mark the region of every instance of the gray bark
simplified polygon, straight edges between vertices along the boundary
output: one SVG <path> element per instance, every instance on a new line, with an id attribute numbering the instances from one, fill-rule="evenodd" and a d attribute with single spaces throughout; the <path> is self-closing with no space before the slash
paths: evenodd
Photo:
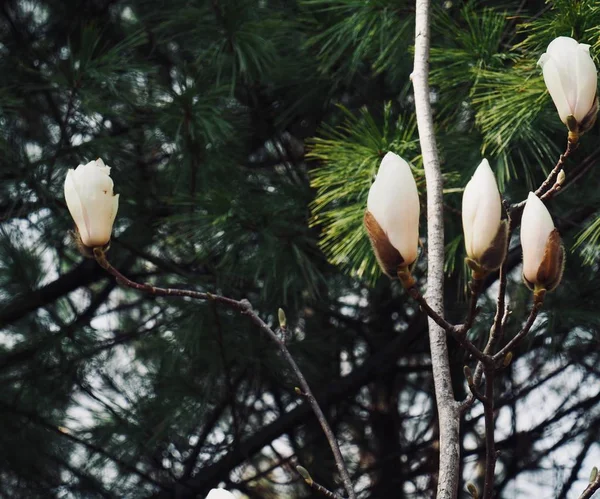
<path id="1" fill-rule="evenodd" d="M 412 77 L 418 128 L 427 188 L 427 249 L 428 267 L 426 299 L 431 307 L 439 314 L 443 316 L 444 310 L 443 298 L 444 276 L 444 238 L 442 184 L 442 179 L 434 131 L 428 79 L 430 35 L 429 30 L 430 0 L 416 0 L 415 46 L 414 67 Z M 439 474 L 438 478 L 437 499 L 456 499 L 459 480 L 459 408 L 453 394 L 445 331 L 429 318 L 429 334 L 433 374 L 439 422 L 440 440 Z"/>

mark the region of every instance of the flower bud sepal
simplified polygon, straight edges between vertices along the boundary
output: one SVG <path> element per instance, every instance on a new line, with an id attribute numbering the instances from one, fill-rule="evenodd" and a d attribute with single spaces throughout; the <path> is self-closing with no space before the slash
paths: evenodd
<path id="1" fill-rule="evenodd" d="M 109 244 L 105 247 L 88 248 L 92 254 L 92 258 L 94 258 L 100 266 L 106 270 L 108 270 L 110 266 L 107 259 L 106 260 L 105 252 L 108 248 Z"/>
<path id="2" fill-rule="evenodd" d="M 374 251 L 377 260 L 382 271 L 393 280 L 397 275 L 399 267 L 408 268 L 403 257 L 400 253 L 391 243 L 388 237 L 373 215 L 367 210 L 364 216 L 364 225 L 366 229 Z"/>
<path id="3" fill-rule="evenodd" d="M 545 287 L 536 284 L 533 288 L 533 296 L 534 306 L 541 306 L 543 303 L 547 290 Z"/>
<path id="4" fill-rule="evenodd" d="M 573 115 L 567 116 L 566 121 L 567 128 L 569 132 L 568 135 L 568 141 L 574 145 L 578 143 L 580 136 L 591 129 L 594 125 L 597 119 L 599 105 L 598 100 L 598 96 L 596 96 L 590 110 L 583 119 L 579 123 Z"/>
<path id="5" fill-rule="evenodd" d="M 402 285 L 404 289 L 410 289 L 416 286 L 416 281 L 412 275 L 411 270 L 409 266 L 404 266 L 400 265 L 397 269 L 397 274 L 398 278 Z"/>
<path id="6" fill-rule="evenodd" d="M 505 259 L 507 251 L 508 241 L 508 224 L 506 220 L 502 220 L 499 225 L 497 233 L 487 250 L 477 259 L 465 258 L 465 262 L 472 272 L 472 278 L 477 281 L 482 280 L 485 276 L 499 268 Z"/>
<path id="7" fill-rule="evenodd" d="M 95 247 L 89 247 L 84 244 L 79 232 L 77 226 L 74 231 L 69 231 L 69 233 L 72 237 L 79 252 L 83 257 L 91 259 L 95 259 L 96 257 Z M 111 244 L 110 239 L 107 243 L 99 247 L 98 247 L 103 253 L 109 251 Z"/>

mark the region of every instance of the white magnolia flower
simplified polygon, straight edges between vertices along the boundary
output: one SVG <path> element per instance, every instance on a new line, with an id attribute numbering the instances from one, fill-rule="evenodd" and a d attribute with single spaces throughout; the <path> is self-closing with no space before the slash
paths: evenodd
<path id="1" fill-rule="evenodd" d="M 230 492 L 224 489 L 212 489 L 206 497 L 205 499 L 235 499 L 234 495 Z"/>
<path id="2" fill-rule="evenodd" d="M 597 70 L 589 52 L 590 45 L 580 44 L 574 39 L 567 37 L 558 37 L 549 44 L 547 51 L 540 57 L 538 64 L 542 67 L 544 80 L 562 121 L 567 125 L 567 117 L 572 115 L 580 125 L 589 118 L 590 112 L 594 112 L 593 116 L 595 120 L 595 102 L 597 87 Z"/>
<path id="3" fill-rule="evenodd" d="M 369 191 L 365 221 L 366 226 L 381 264 L 388 275 L 394 272 L 392 259 L 384 257 L 382 253 L 390 253 L 383 247 L 391 245 L 398 254 L 397 263 L 407 267 L 415 261 L 418 253 L 419 223 L 420 208 L 417 187 L 408 163 L 398 155 L 388 151 L 382 161 L 377 176 Z M 378 228 L 372 227 L 372 219 L 376 222 Z"/>
<path id="4" fill-rule="evenodd" d="M 521 224 L 521 244 L 523 252 L 523 275 L 527 283 L 532 287 L 537 285 L 549 290 L 554 289 L 560 281 L 563 269 L 564 252 L 558 232 L 555 228 L 550 214 L 543 202 L 532 192 L 530 192 L 523 212 Z"/>
<path id="5" fill-rule="evenodd" d="M 480 261 L 484 254 L 492 245 L 498 233 L 501 223 L 501 200 L 496 181 L 487 159 L 483 159 L 465 188 L 462 201 L 462 220 L 466 250 L 468 257 L 476 261 Z"/>
<path id="6" fill-rule="evenodd" d="M 111 236 L 113 223 L 117 213 L 119 196 L 113 194 L 113 182 L 110 176 L 110 168 L 104 165 L 103 160 L 99 159 L 68 171 L 64 186 L 64 193 L 67 206 L 76 225 L 83 245 L 91 248 L 103 246 L 109 242 Z"/>

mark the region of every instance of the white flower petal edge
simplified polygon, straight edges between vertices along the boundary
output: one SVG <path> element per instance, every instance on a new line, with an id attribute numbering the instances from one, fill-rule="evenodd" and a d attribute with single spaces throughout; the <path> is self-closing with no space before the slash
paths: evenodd
<path id="1" fill-rule="evenodd" d="M 230 492 L 224 489 L 212 489 L 206 497 L 205 499 L 235 499 L 235 496 Z"/>
<path id="2" fill-rule="evenodd" d="M 104 165 L 103 160 L 99 159 L 80 166 L 75 169 L 70 169 L 67 173 L 64 186 L 64 192 L 66 203 L 78 229 L 83 244 L 88 247 L 94 247 L 103 246 L 109 242 L 112 232 L 112 228 L 118 209 L 119 196 L 113 194 L 113 182 L 110 176 L 110 168 Z"/>
<path id="3" fill-rule="evenodd" d="M 370 189 L 367 204 L 367 209 L 375 219 L 387 236 L 391 244 L 398 250 L 406 265 L 410 265 L 416 260 L 418 252 L 419 223 L 420 207 L 417 187 L 409 165 L 405 160 L 389 151 L 382 160 L 376 179 Z"/>
<path id="4" fill-rule="evenodd" d="M 479 260 L 490 247 L 498 232 L 501 221 L 501 200 L 495 177 L 488 161 L 484 158 L 465 188 L 462 201 L 462 219 L 467 255 L 474 260 Z"/>
<path id="5" fill-rule="evenodd" d="M 550 214 L 543 202 L 532 192 L 530 192 L 523 212 L 521 224 L 521 242 L 523 253 L 523 275 L 528 281 L 534 284 L 537 280 L 538 271 L 543 261 L 548 239 L 555 227 Z"/>

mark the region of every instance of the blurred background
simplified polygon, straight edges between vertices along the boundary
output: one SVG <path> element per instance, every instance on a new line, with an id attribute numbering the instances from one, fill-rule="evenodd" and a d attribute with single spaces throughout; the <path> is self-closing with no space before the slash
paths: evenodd
<path id="1" fill-rule="evenodd" d="M 66 170 L 100 157 L 110 168 L 121 202 L 108 259 L 131 279 L 249 299 L 263 319 L 276 327 L 278 306 L 287 311 L 290 347 L 334 428 L 360 499 L 423 498 L 434 495 L 438 432 L 428 349 L 426 318 L 398 285 L 379 275 L 362 223 L 368 190 L 384 153 L 392 150 L 411 162 L 424 204 L 425 195 L 411 85 L 414 6 L 407 0 L 37 0 L 0 2 L 0 492 L 2 498 L 203 498 L 210 488 L 223 485 L 240 498 L 317 498 L 294 470 L 300 463 L 317 482 L 343 495 L 330 450 L 310 409 L 294 391 L 296 380 L 273 346 L 247 318 L 209 302 L 147 296 L 121 287 L 93 261 L 80 256 L 69 233 L 74 228 L 62 195 Z M 460 213 L 462 189 L 483 157 L 488 157 L 506 200 L 519 201 L 542 182 L 566 146 L 566 132 L 546 91 L 537 60 L 554 37 L 565 34 L 589 45 L 597 63 L 600 52 L 600 6 L 592 0 L 447 2 L 434 1 L 431 62 L 432 99 L 445 183 L 447 317 L 458 323 L 465 314 L 466 280 Z M 598 243 L 600 237 L 599 134 L 595 125 L 566 164 L 566 187 L 549 205 L 567 247 L 567 272 L 512 362 L 497 378 L 497 498 L 577 498 L 585 487 L 591 467 L 600 463 L 600 413 Z M 463 416 L 461 498 L 466 480 L 482 484 L 484 452 L 482 408 L 478 403 Z M 532 297 L 521 281 L 519 241 L 515 235 L 509 254 L 509 337 L 523 325 Z M 472 336 L 477 345 L 484 342 L 495 311 L 497 276 L 490 276 Z M 450 340 L 455 396 L 467 396 L 462 366 L 474 363 Z M 424 282 L 426 258 L 422 256 L 414 274 Z"/>

